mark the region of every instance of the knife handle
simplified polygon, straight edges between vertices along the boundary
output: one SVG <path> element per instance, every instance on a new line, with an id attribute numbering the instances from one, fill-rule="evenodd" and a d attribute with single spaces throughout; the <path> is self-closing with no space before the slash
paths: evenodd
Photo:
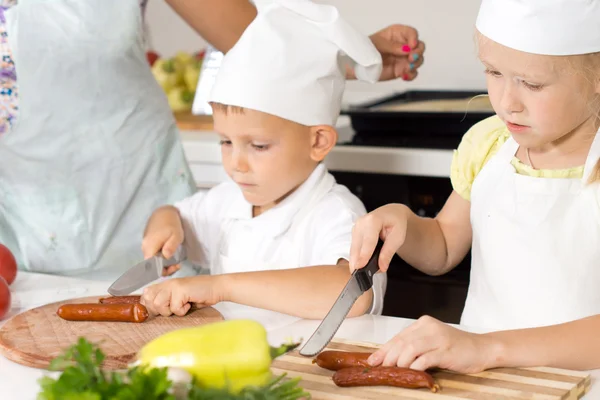
<path id="1" fill-rule="evenodd" d="M 175 265 L 180 263 L 186 259 L 186 252 L 185 248 L 183 244 L 181 244 L 177 249 L 173 255 L 168 259 L 164 259 L 162 255 L 162 251 L 157 254 L 161 259 L 162 257 L 162 264 L 163 268 L 166 268 L 170 266 Z"/>
<path id="2" fill-rule="evenodd" d="M 379 271 L 379 267 L 378 262 L 380 253 L 383 245 L 383 241 L 379 240 L 374 252 L 366 266 L 360 269 L 354 271 L 360 289 L 364 292 L 371 288 L 373 284 L 373 275 Z"/>

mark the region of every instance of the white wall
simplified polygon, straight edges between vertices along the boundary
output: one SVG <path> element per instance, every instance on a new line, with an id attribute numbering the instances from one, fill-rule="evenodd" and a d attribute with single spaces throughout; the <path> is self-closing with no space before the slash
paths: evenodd
<path id="1" fill-rule="evenodd" d="M 480 0 L 319 0 L 317 1 L 335 5 L 350 22 L 367 35 L 395 22 L 410 25 L 418 29 L 421 37 L 426 42 L 425 63 L 419 70 L 419 77 L 411 83 L 406 83 L 401 80 L 373 85 L 364 84 L 359 82 L 349 82 L 345 101 L 354 102 L 396 91 L 411 89 L 485 89 L 483 69 L 477 60 L 474 37 L 474 24 Z M 194 51 L 205 46 L 205 42 L 174 13 L 163 0 L 150 0 L 147 12 L 147 21 L 153 45 L 162 54 L 169 56 L 179 50 Z"/>

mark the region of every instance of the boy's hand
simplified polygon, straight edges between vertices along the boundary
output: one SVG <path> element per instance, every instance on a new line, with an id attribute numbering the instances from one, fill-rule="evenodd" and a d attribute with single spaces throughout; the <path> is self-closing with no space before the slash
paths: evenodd
<path id="1" fill-rule="evenodd" d="M 385 272 L 388 268 L 393 256 L 405 241 L 407 229 L 407 223 L 410 210 L 405 205 L 399 204 L 388 204 L 377 209 L 359 218 L 354 225 L 352 233 L 352 240 L 350 254 L 350 271 L 361 268 L 367 264 L 374 251 L 380 237 L 384 242 L 379 258 L 378 263 L 381 271 Z"/>
<path id="2" fill-rule="evenodd" d="M 160 251 L 165 258 L 170 258 L 184 241 L 184 233 L 179 213 L 176 208 L 167 205 L 156 210 L 151 217 L 147 225 L 142 243 L 142 249 L 145 259 L 155 256 Z M 163 269 L 163 276 L 171 275 L 180 269 L 180 265 L 174 265 Z"/>
<path id="3" fill-rule="evenodd" d="M 216 277 L 210 276 L 194 276 L 196 277 L 176 278 L 170 279 L 164 282 L 146 287 L 141 298 L 141 302 L 148 310 L 151 315 L 156 315 L 169 316 L 173 314 L 180 316 L 184 316 L 189 310 L 193 302 L 199 307 L 211 306 L 221 301 L 222 297 L 218 288 Z"/>
<path id="4" fill-rule="evenodd" d="M 429 316 L 424 316 L 403 330 L 370 356 L 368 361 L 371 365 L 396 366 L 421 370 L 436 367 L 462 373 L 477 373 L 495 366 L 493 361 L 497 358 L 494 353 L 498 347 L 488 336 L 466 332 L 455 328 Z"/>

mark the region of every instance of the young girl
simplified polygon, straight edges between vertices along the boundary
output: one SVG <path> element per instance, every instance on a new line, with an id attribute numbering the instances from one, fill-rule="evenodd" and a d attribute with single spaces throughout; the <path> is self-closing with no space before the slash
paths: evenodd
<path id="1" fill-rule="evenodd" d="M 467 333 L 425 316 L 398 334 L 369 358 L 372 365 L 395 365 L 423 370 L 434 366 L 470 373 L 501 366 L 550 366 L 575 369 L 600 369 L 600 178 L 598 174 L 600 149 L 600 2 L 583 0 L 483 0 L 477 22 L 479 57 L 485 68 L 489 95 L 497 115 L 475 125 L 464 137 L 454 157 L 451 174 L 454 191 L 437 217 L 433 219 L 417 217 L 408 207 L 398 204 L 386 205 L 359 219 L 354 229 L 350 263 L 351 269 L 364 267 L 380 236 L 385 242 L 379 261 L 382 270 L 386 270 L 394 252 L 416 268 L 433 276 L 450 272 L 472 247 L 471 281 L 461 324 L 485 332 L 481 334 Z"/>

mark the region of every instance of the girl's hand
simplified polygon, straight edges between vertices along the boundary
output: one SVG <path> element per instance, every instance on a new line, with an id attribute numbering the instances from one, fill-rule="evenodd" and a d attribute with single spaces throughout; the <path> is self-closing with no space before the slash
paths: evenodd
<path id="1" fill-rule="evenodd" d="M 470 333 L 457 329 L 434 318 L 428 316 L 424 316 L 398 334 L 369 357 L 368 361 L 371 365 L 396 366 L 421 370 L 425 370 L 432 367 L 437 367 L 463 373 L 477 373 L 496 366 L 499 345 L 487 336 L 479 334 Z"/>
<path id="2" fill-rule="evenodd" d="M 375 249 L 380 237 L 384 242 L 379 259 L 379 267 L 384 273 L 388 268 L 393 256 L 404 242 L 406 236 L 408 216 L 411 211 L 405 205 L 399 204 L 388 204 L 377 209 L 358 219 L 353 228 L 350 256 L 350 271 L 361 268 L 367 264 Z"/>

